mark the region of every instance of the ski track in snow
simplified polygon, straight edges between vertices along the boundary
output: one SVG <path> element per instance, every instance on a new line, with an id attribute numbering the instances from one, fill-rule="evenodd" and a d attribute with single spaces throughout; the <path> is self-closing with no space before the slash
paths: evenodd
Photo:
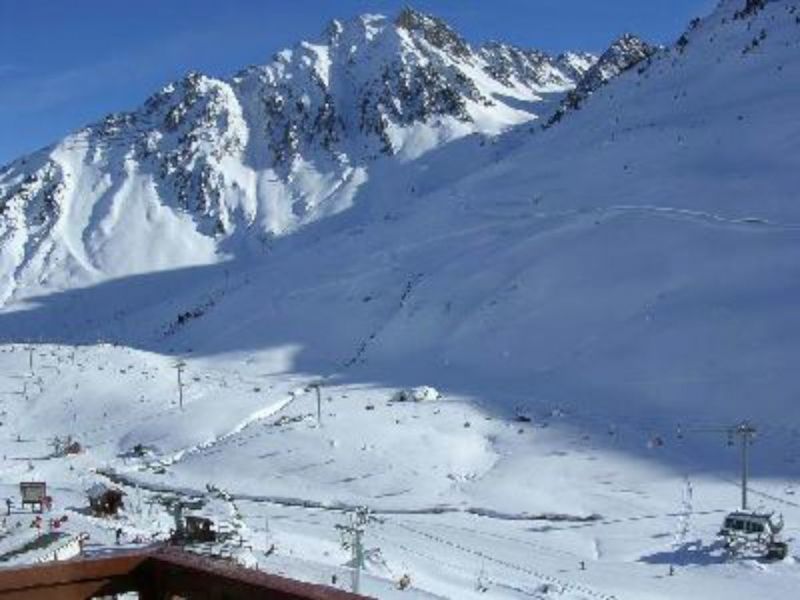
<path id="1" fill-rule="evenodd" d="M 410 515 L 439 515 L 449 513 L 464 513 L 491 519 L 518 521 L 530 521 L 551 520 L 562 521 L 577 520 L 582 521 L 587 519 L 565 515 L 552 517 L 539 515 L 508 515 L 489 510 L 473 508 L 433 507 L 426 508 L 395 510 L 375 510 L 370 513 L 379 516 L 383 525 L 390 524 L 409 532 L 473 556 L 534 578 L 539 582 L 556 585 L 563 591 L 580 593 L 586 597 L 601 600 L 617 600 L 616 596 L 601 593 L 587 586 L 568 581 L 513 562 L 497 558 L 483 551 L 468 547 L 438 535 L 423 531 L 405 521 L 397 521 L 391 517 Z M 282 506 L 347 513 L 356 510 L 359 506 L 338 503 L 328 504 L 306 500 L 242 494 L 230 494 L 230 499 L 258 503 L 266 503 Z M 196 498 L 203 497 L 205 493 L 195 490 L 156 485 L 137 480 L 116 472 L 100 471 L 101 474 L 113 482 L 127 487 Z M 521 544 L 545 553 L 566 554 L 573 557 L 577 555 L 525 540 L 483 532 L 479 534 Z M 410 551 L 404 545 L 393 542 L 393 546 Z M 466 574 L 470 572 L 452 564 Z M 375 538 L 386 538 L 376 533 Z M 442 559 L 436 559 L 440 564 Z"/>
<path id="2" fill-rule="evenodd" d="M 603 600 L 617 600 L 616 596 L 601 593 L 581 584 L 572 583 L 527 567 L 512 562 L 497 558 L 484 552 L 473 549 L 424 531 L 403 524 L 397 523 L 400 528 L 417 535 L 456 549 L 464 553 L 472 555 L 481 559 L 525 574 L 536 578 L 541 581 L 557 585 L 564 591 L 578 592 L 588 597 Z"/>
<path id="3" fill-rule="evenodd" d="M 551 220 L 572 217 L 594 217 L 608 215 L 638 214 L 666 218 L 677 218 L 696 223 L 718 225 L 723 226 L 727 225 L 754 230 L 800 230 L 800 223 L 784 223 L 757 216 L 741 217 L 728 217 L 720 214 L 669 206 L 627 205 L 618 205 L 578 208 L 552 212 L 528 211 L 511 214 L 487 211 L 481 202 L 481 208 L 470 208 L 466 211 L 471 215 L 503 222 L 516 222 L 522 219 Z M 499 225 L 491 224 L 467 229 L 443 236 L 429 239 L 431 243 L 458 236 L 478 233 L 491 230 Z"/>
<path id="4" fill-rule="evenodd" d="M 299 387 L 290 392 L 286 397 L 269 405 L 264 408 L 254 412 L 227 432 L 202 443 L 180 450 L 167 459 L 158 461 L 164 465 L 173 465 L 192 455 L 207 452 L 214 449 L 218 446 L 234 440 L 237 435 L 253 425 L 278 414 L 293 403 L 299 395 L 306 393 L 305 388 Z"/>
<path id="5" fill-rule="evenodd" d="M 440 506 L 400 508 L 394 509 L 371 509 L 371 513 L 377 515 L 429 515 L 466 514 L 500 521 L 549 522 L 569 522 L 580 523 L 574 527 L 592 526 L 598 524 L 615 524 L 623 521 L 607 521 L 599 517 L 561 514 L 545 514 L 505 513 L 487 508 L 440 505 Z M 231 499 L 289 507 L 296 507 L 337 512 L 352 512 L 363 505 L 340 502 L 323 502 L 308 499 L 241 493 L 229 493 Z M 207 492 L 187 487 L 163 485 L 140 479 L 125 473 L 113 470 L 101 469 L 97 472 L 115 483 L 131 488 L 148 490 L 153 492 L 168 493 L 191 498 L 199 498 L 204 496 Z M 639 518 L 659 518 L 659 515 L 647 515 Z M 638 520 L 638 517 L 626 520 Z"/>

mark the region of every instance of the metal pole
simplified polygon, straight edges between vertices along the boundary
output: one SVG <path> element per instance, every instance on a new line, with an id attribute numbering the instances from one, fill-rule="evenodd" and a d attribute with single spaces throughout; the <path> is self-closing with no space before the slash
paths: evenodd
<path id="1" fill-rule="evenodd" d="M 360 574 L 363 560 L 362 539 L 363 530 L 357 525 L 355 530 L 354 553 L 355 568 L 353 572 L 353 593 L 358 594 L 360 590 Z"/>
<path id="2" fill-rule="evenodd" d="M 353 512 L 349 514 L 349 521 L 348 525 L 335 525 L 342 532 L 344 547 L 351 549 L 351 588 L 354 593 L 359 593 L 361 569 L 364 568 L 364 561 L 363 536 L 370 519 L 369 510 L 365 507 L 359 507 Z"/>
<path id="3" fill-rule="evenodd" d="M 179 396 L 179 406 L 180 410 L 183 410 L 183 388 L 181 376 L 183 367 L 184 367 L 184 362 L 180 362 L 176 364 Z"/>
<path id="4" fill-rule="evenodd" d="M 748 450 L 751 438 L 756 430 L 747 422 L 743 422 L 738 428 L 738 433 L 740 434 L 742 443 L 742 467 L 741 480 L 742 510 L 747 510 L 748 500 L 747 492 L 749 473 L 749 457 Z"/>
<path id="5" fill-rule="evenodd" d="M 741 472 L 742 479 L 741 484 L 742 506 L 742 510 L 747 510 L 747 454 L 748 438 L 747 434 L 743 432 L 741 437 L 742 447 L 742 474 Z"/>
<path id="6" fill-rule="evenodd" d="M 317 420 L 318 426 L 322 427 L 321 406 L 321 392 L 320 387 L 318 384 L 314 387 L 316 388 L 317 404 Z"/>

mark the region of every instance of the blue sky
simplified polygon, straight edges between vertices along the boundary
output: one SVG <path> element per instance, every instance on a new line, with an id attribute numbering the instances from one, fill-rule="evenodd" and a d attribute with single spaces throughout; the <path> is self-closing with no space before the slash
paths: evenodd
<path id="1" fill-rule="evenodd" d="M 349 0 L 0 0 L 0 164 L 47 144 L 68 132 L 111 112 L 134 108 L 159 87 L 192 69 L 224 77 L 247 65 L 266 62 L 274 52 L 304 38 L 315 37 L 332 17 L 345 18 L 367 12 L 393 14 L 406 4 L 444 18 L 472 43 L 496 39 L 555 52 L 567 49 L 602 50 L 616 35 L 630 30 L 652 41 L 670 43 L 693 17 L 708 13 L 716 0 Z"/>

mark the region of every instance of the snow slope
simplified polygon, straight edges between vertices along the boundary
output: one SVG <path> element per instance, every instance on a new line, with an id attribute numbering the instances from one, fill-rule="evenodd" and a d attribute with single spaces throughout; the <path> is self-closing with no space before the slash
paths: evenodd
<path id="1" fill-rule="evenodd" d="M 798 575 L 794 556 L 780 564 L 725 560 L 714 540 L 722 515 L 737 502 L 735 454 L 716 433 L 677 437 L 675 431 L 753 420 L 762 433 L 754 450 L 754 501 L 785 513 L 788 537 L 796 535 L 798 519 L 795 355 L 800 344 L 800 215 L 797 207 L 800 125 L 800 7 L 796 1 L 749 2 L 725 0 L 711 15 L 693 24 L 679 41 L 599 86 L 547 128 L 529 119 L 497 136 L 447 136 L 432 147 L 406 136 L 403 143 L 426 149 L 370 161 L 346 206 L 282 228 L 261 255 L 245 250 L 245 238 L 205 236 L 190 212 L 169 211 L 177 220 L 163 241 L 181 248 L 191 260 L 128 270 L 112 280 L 102 268 L 94 281 L 63 265 L 53 270 L 53 280 L 25 283 L 1 313 L 5 488 L 26 476 L 58 481 L 64 498 L 57 507 L 102 543 L 115 528 L 74 511 L 84 485 L 107 477 L 148 499 L 123 517 L 130 536 L 157 537 L 166 514 L 162 495 L 213 499 L 215 486 L 227 490 L 240 529 L 261 566 L 324 582 L 335 572 L 345 585 L 347 553 L 339 547 L 335 526 L 354 505 L 368 504 L 382 521 L 371 526 L 368 592 L 393 598 L 391 583 L 407 572 L 419 597 L 710 598 L 791 597 Z M 48 436 L 74 434 L 89 447 L 80 457 L 48 458 Z M 429 403 L 391 403 L 397 389 L 433 384 L 445 397 Z M 455 57 L 466 51 L 445 29 L 420 38 Z M 185 410 L 176 406 L 173 360 L 187 361 Z M 129 225 L 130 239 L 112 241 L 133 256 L 154 246 Z M 358 21 L 366 39 L 384 40 L 376 16 Z M 322 427 L 308 384 L 324 381 Z M 29 375 L 22 341 L 36 342 L 35 375 Z M 255 68 L 234 79 L 243 82 L 272 71 Z M 497 50 L 498 64 L 514 64 L 514 53 Z M 49 179 L 33 201 L 47 204 Z M 130 456 L 137 443 L 149 449 L 143 456 Z"/>
<path id="2" fill-rule="evenodd" d="M 263 253 L 274 238 L 352 206 L 355 193 L 369 178 L 372 165 L 381 157 L 393 164 L 411 160 L 432 149 L 472 133 L 492 135 L 552 111 L 558 101 L 596 61 L 592 55 L 570 54 L 559 57 L 499 44 L 473 49 L 442 21 L 405 8 L 394 20 L 369 14 L 347 22 L 333 21 L 319 39 L 278 53 L 269 65 L 249 67 L 226 81 L 192 73 L 155 94 L 137 111 L 114 114 L 0 170 L 0 210 L 4 215 L 0 237 L 0 301 L 28 294 L 32 287 L 63 288 L 138 273 L 215 262 L 232 254 Z"/>

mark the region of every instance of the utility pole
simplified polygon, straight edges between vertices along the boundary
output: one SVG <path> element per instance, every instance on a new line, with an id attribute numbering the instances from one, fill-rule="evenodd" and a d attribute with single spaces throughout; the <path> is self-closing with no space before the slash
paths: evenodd
<path id="1" fill-rule="evenodd" d="M 34 373 L 33 362 L 34 345 L 29 345 L 24 348 L 28 351 L 29 355 L 29 370 L 32 375 Z"/>
<path id="2" fill-rule="evenodd" d="M 749 459 L 748 450 L 752 439 L 756 432 L 756 429 L 746 421 L 736 427 L 734 431 L 741 439 L 741 484 L 742 510 L 747 511 L 747 489 L 749 473 Z"/>
<path id="3" fill-rule="evenodd" d="M 310 387 L 315 389 L 316 393 L 317 407 L 317 423 L 318 427 L 322 427 L 321 398 L 321 388 L 322 384 L 318 382 L 310 384 Z"/>
<path id="4" fill-rule="evenodd" d="M 186 365 L 185 361 L 179 360 L 175 365 L 177 372 L 177 381 L 179 396 L 179 404 L 180 410 L 183 410 L 183 392 L 182 373 L 183 369 Z"/>
<path id="5" fill-rule="evenodd" d="M 737 425 L 730 427 L 694 428 L 684 429 L 679 425 L 677 432 L 678 438 L 682 439 L 685 433 L 725 433 L 728 437 L 728 445 L 734 445 L 733 436 L 739 436 L 741 443 L 741 509 L 744 511 L 748 510 L 748 496 L 747 492 L 749 475 L 749 447 L 758 430 L 746 420 Z"/>
<path id="6" fill-rule="evenodd" d="M 349 523 L 346 525 L 335 525 L 342 535 L 344 548 L 351 550 L 352 560 L 352 592 L 358 594 L 360 590 L 360 581 L 361 571 L 364 567 L 364 560 L 363 537 L 367 525 L 372 519 L 368 508 L 364 507 L 357 507 L 355 512 L 349 514 Z"/>

